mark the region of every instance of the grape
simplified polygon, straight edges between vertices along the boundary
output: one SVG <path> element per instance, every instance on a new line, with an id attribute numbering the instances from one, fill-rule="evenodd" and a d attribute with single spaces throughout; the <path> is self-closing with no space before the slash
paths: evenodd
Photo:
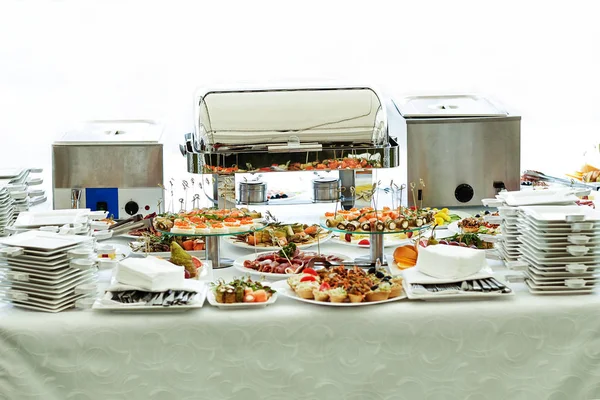
<path id="1" fill-rule="evenodd" d="M 443 239 L 439 241 L 439 244 L 447 245 L 450 243 L 446 240 L 443 240 Z"/>
<path id="2" fill-rule="evenodd" d="M 458 246 L 459 244 L 459 242 L 453 241 L 452 241 L 448 243 L 450 244 L 448 245 L 454 246 Z"/>

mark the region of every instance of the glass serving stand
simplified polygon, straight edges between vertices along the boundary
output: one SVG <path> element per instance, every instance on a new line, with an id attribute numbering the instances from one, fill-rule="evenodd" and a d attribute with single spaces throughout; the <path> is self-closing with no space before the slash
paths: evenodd
<path id="1" fill-rule="evenodd" d="M 227 258 L 222 258 L 220 254 L 220 237 L 239 235 L 256 232 L 266 228 L 266 224 L 258 227 L 254 225 L 252 229 L 234 232 L 212 233 L 200 233 L 196 234 L 182 233 L 174 233 L 162 230 L 158 230 L 161 234 L 170 236 L 195 238 L 204 237 L 206 245 L 206 258 L 212 262 L 213 269 L 232 267 L 234 260 Z"/>
<path id="2" fill-rule="evenodd" d="M 369 251 L 369 255 L 356 258 L 355 262 L 375 264 L 379 258 L 381 265 L 387 265 L 387 261 L 384 254 L 384 235 L 389 235 L 413 232 L 420 233 L 431 228 L 431 224 L 422 225 L 421 227 L 416 227 L 403 230 L 398 230 L 390 231 L 386 230 L 382 231 L 367 231 L 359 230 L 351 231 L 339 229 L 335 227 L 327 227 L 325 221 L 321 219 L 320 224 L 321 227 L 330 231 L 345 234 L 354 234 L 369 235 L 370 242 Z"/>

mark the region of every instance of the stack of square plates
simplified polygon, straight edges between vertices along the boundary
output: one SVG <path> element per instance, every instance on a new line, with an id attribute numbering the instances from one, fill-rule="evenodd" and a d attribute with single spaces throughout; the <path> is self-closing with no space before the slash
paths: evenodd
<path id="1" fill-rule="evenodd" d="M 47 198 L 44 190 L 38 189 L 30 189 L 31 186 L 39 185 L 43 183 L 43 179 L 30 177 L 30 173 L 36 173 L 43 172 L 43 169 L 7 168 L 0 168 L 0 186 L 5 186 L 14 201 L 15 214 L 24 211 L 28 211 L 30 207 L 45 202 Z"/>
<path id="2" fill-rule="evenodd" d="M 5 229 L 13 223 L 15 218 L 15 210 L 14 201 L 5 186 L 0 185 L 0 236 L 7 236 Z"/>
<path id="3" fill-rule="evenodd" d="M 89 295 L 84 291 L 78 291 L 78 287 L 84 287 L 94 283 L 97 275 L 95 256 L 93 252 L 93 238 L 84 236 L 66 235 L 40 231 L 29 231 L 4 238 L 0 238 L 0 244 L 8 247 L 0 248 L 0 300 L 11 302 L 14 306 L 48 312 L 58 312 L 75 307 L 77 300 Z"/>
<path id="4" fill-rule="evenodd" d="M 502 259 L 504 259 L 507 264 L 517 262 L 520 255 L 521 254 L 519 249 L 520 245 L 519 238 L 521 234 L 517 226 L 518 216 L 518 208 L 514 207 L 499 207 L 498 211 L 502 219 L 501 226 L 501 240 L 496 243 L 496 247 Z"/>
<path id="5" fill-rule="evenodd" d="M 600 264 L 600 213 L 587 206 L 532 206 L 528 207 L 520 207 L 517 227 L 522 235 L 518 236 L 520 255 L 519 259 L 527 264 L 526 279 L 530 292 L 538 294 L 592 293 L 598 280 Z"/>

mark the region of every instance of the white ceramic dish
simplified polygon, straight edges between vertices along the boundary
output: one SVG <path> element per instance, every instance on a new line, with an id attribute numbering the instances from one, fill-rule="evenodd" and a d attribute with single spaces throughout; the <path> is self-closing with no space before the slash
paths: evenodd
<path id="1" fill-rule="evenodd" d="M 360 234 L 360 238 L 356 239 L 355 240 L 353 236 L 352 242 L 347 242 L 346 240 L 342 240 L 342 236 L 334 236 L 335 240 L 334 241 L 335 244 L 340 244 L 357 248 L 370 248 L 370 244 L 359 244 L 360 240 L 366 239 L 370 241 L 370 235 L 366 234 Z M 387 234 L 389 235 L 384 235 L 384 247 L 397 247 L 409 244 L 413 241 L 409 238 L 402 239 L 394 236 L 396 235 Z"/>
<path id="2" fill-rule="evenodd" d="M 242 242 L 236 240 L 235 236 L 227 236 L 223 238 L 225 242 L 232 245 L 236 247 L 253 250 L 256 248 L 259 251 L 264 251 L 268 250 L 275 251 L 280 250 L 280 247 L 272 246 L 253 246 L 246 243 Z M 319 244 L 315 241 L 314 243 L 304 244 L 298 244 L 296 247 L 299 249 L 303 249 L 317 246 Z M 321 245 L 326 242 L 332 238 L 334 232 L 330 232 L 319 241 Z"/>
<path id="3" fill-rule="evenodd" d="M 600 212 L 590 207 L 584 207 L 576 205 L 571 206 L 530 206 L 520 207 L 520 212 L 539 222 L 544 223 L 556 222 L 563 223 L 587 221 L 600 221 Z"/>
<path id="4" fill-rule="evenodd" d="M 91 243 L 92 239 L 89 237 L 73 235 L 62 235 L 50 232 L 36 231 L 28 231 L 16 235 L 4 238 L 0 238 L 0 244 L 8 246 L 20 247 L 48 253 L 56 251 L 66 250 L 83 243 Z"/>
<path id="5" fill-rule="evenodd" d="M 262 255 L 274 253 L 272 251 L 267 252 L 263 252 L 242 256 L 234 260 L 233 267 L 237 270 L 245 274 L 248 274 L 253 277 L 259 279 L 257 278 L 263 277 L 270 280 L 279 280 L 284 279 L 297 274 L 288 274 L 270 273 L 260 272 L 243 266 L 245 260 L 253 261 Z M 325 252 L 321 253 L 327 255 L 332 255 L 340 258 L 345 261 L 349 261 L 351 259 L 345 255 L 337 253 Z M 310 251 L 306 251 L 306 252 L 314 253 Z"/>
<path id="6" fill-rule="evenodd" d="M 52 210 L 40 212 L 26 212 L 20 213 L 15 223 L 15 227 L 38 227 L 47 225 L 60 226 L 78 223 L 87 223 L 90 210 L 88 209 L 66 209 L 62 210 Z"/>
<path id="7" fill-rule="evenodd" d="M 496 292 L 474 292 L 452 293 L 414 293 L 406 281 L 403 281 L 403 288 L 408 298 L 412 300 L 435 301 L 460 300 L 474 300 L 479 299 L 504 298 L 514 296 L 514 290 L 508 293 Z"/>
<path id="8" fill-rule="evenodd" d="M 227 309 L 231 310 L 238 309 L 244 309 L 263 308 L 272 304 L 277 300 L 277 293 L 273 293 L 267 302 L 257 303 L 221 303 L 217 302 L 214 294 L 212 290 L 208 290 L 207 299 L 210 305 L 217 307 L 221 309 Z"/>
<path id="9" fill-rule="evenodd" d="M 155 313 L 188 311 L 196 309 L 202 308 L 206 299 L 209 290 L 206 284 L 202 283 L 197 294 L 194 298 L 195 302 L 187 305 L 163 306 L 139 306 L 122 304 L 124 305 L 111 305 L 102 303 L 101 299 L 97 299 L 93 304 L 92 309 L 98 311 L 125 312 L 132 313 L 130 312 Z"/>
<path id="10" fill-rule="evenodd" d="M 572 289 L 565 287 L 560 289 L 556 288 L 546 288 L 542 289 L 534 285 L 527 280 L 526 279 L 526 284 L 531 294 L 554 295 L 562 295 L 585 294 L 590 294 L 594 292 L 595 288 L 591 287 L 590 289 L 586 287 L 581 289 Z"/>
<path id="11" fill-rule="evenodd" d="M 341 303 L 321 302 L 314 300 L 305 299 L 298 297 L 294 291 L 290 288 L 286 280 L 283 280 L 272 283 L 271 287 L 276 290 L 279 295 L 293 299 L 301 302 L 323 306 L 342 307 L 353 307 L 368 306 L 393 302 L 408 298 L 404 292 L 401 296 L 395 298 L 382 301 L 373 302 L 351 303 Z"/>
<path id="12" fill-rule="evenodd" d="M 0 268 L 0 273 L 6 280 L 26 282 L 49 285 L 55 285 L 73 279 L 90 275 L 85 271 L 81 271 L 68 268 L 61 274 L 53 274 L 51 275 L 42 273 L 42 274 L 36 272 L 20 270 L 14 267 L 10 268 Z"/>

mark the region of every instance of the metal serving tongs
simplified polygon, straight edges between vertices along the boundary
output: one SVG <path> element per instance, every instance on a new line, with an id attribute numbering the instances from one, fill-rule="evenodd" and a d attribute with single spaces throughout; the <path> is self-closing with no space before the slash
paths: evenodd
<path id="1" fill-rule="evenodd" d="M 594 190 L 593 191 L 600 190 L 600 187 L 577 181 L 573 179 L 560 178 L 556 177 L 549 176 L 540 172 L 531 170 L 527 170 L 523 173 L 523 177 L 532 181 L 542 181 L 547 182 L 556 183 L 576 189 L 582 189 L 574 193 L 577 195 L 586 195 L 581 193 L 581 192 Z"/>
<path id="2" fill-rule="evenodd" d="M 141 214 L 137 214 L 132 217 L 114 224 L 109 227 L 108 229 L 113 232 L 113 236 L 125 234 L 133 230 L 152 227 L 153 218 L 144 218 Z"/>
<path id="3" fill-rule="evenodd" d="M 314 269 L 317 268 L 332 267 L 343 266 L 347 268 L 350 268 L 355 266 L 361 268 L 367 268 L 376 267 L 376 263 L 363 262 L 347 261 L 338 262 L 336 261 L 330 261 L 323 257 L 314 257 L 309 260 L 309 262 L 299 271 L 297 273 L 306 268 L 310 268 Z"/>

